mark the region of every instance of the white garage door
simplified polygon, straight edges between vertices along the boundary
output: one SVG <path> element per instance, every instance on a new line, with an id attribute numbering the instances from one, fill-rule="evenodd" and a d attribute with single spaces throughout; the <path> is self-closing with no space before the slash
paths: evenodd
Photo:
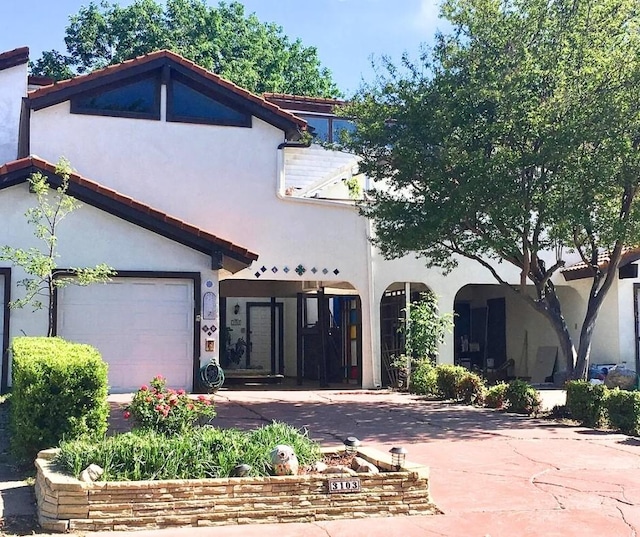
<path id="1" fill-rule="evenodd" d="M 101 352 L 103 358 L 109 365 L 109 383 L 112 394 L 134 391 L 157 375 L 165 376 L 170 387 L 192 390 L 193 381 L 193 341 L 194 337 L 193 300 L 193 281 L 180 279 L 130 278 L 115 278 L 110 283 L 92 285 L 87 287 L 71 286 L 61 289 L 58 295 L 58 310 L 57 333 L 67 340 L 91 344 Z"/>

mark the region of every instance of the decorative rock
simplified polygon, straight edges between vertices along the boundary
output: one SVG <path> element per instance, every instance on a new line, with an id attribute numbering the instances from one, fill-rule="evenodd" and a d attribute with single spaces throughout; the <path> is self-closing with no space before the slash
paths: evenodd
<path id="1" fill-rule="evenodd" d="M 320 461 L 316 461 L 311 467 L 311 472 L 316 473 L 324 473 L 328 467 L 329 466 L 325 463 Z"/>
<path id="2" fill-rule="evenodd" d="M 633 390 L 636 384 L 637 377 L 635 371 L 620 367 L 618 367 L 609 371 L 605 379 L 605 385 L 609 388 L 613 388 L 617 387 L 624 390 Z"/>
<path id="3" fill-rule="evenodd" d="M 380 470 L 374 465 L 368 461 L 360 457 L 354 457 L 354 458 L 350 467 L 358 473 L 363 473 L 378 474 Z"/>
<path id="4" fill-rule="evenodd" d="M 292 447 L 287 445 L 278 445 L 270 452 L 271 463 L 274 474 L 279 476 L 284 475 L 297 475 L 298 473 L 299 465 L 297 457 Z"/>
<path id="5" fill-rule="evenodd" d="M 357 475 L 357 472 L 350 468 L 346 466 L 342 465 L 338 465 L 336 466 L 329 466 L 321 473 L 326 474 L 347 474 L 353 476 Z"/>
<path id="6" fill-rule="evenodd" d="M 80 475 L 79 480 L 84 482 L 89 483 L 96 481 L 103 475 L 104 471 L 101 467 L 95 464 L 90 464 L 86 469 L 82 471 Z"/>

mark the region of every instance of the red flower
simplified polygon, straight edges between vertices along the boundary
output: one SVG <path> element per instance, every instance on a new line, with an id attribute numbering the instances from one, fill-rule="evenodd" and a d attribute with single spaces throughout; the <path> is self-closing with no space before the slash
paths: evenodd
<path id="1" fill-rule="evenodd" d="M 194 405 L 192 403 L 188 403 L 186 406 L 187 410 L 191 411 L 194 410 Z"/>
<path id="2" fill-rule="evenodd" d="M 185 394 L 185 390 L 183 389 L 179 389 L 177 392 L 178 395 L 183 395 Z"/>
<path id="3" fill-rule="evenodd" d="M 142 391 L 148 391 L 148 389 L 149 389 L 147 385 L 142 385 L 140 389 Z"/>
<path id="4" fill-rule="evenodd" d="M 199 401 L 203 402 L 207 400 L 205 396 L 203 395 L 199 395 L 198 398 Z"/>
<path id="5" fill-rule="evenodd" d="M 131 417 L 131 413 L 128 411 L 124 411 L 123 415 L 124 419 L 129 419 Z"/>
<path id="6" fill-rule="evenodd" d="M 161 375 L 158 375 L 153 379 L 159 381 L 163 381 L 164 379 L 165 378 Z"/>

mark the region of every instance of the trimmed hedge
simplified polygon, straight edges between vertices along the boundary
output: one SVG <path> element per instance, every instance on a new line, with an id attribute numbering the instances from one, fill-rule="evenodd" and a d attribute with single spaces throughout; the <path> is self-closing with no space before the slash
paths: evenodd
<path id="1" fill-rule="evenodd" d="M 608 390 L 604 384 L 594 385 L 586 381 L 579 380 L 566 382 L 566 405 L 570 413 L 572 419 L 578 421 L 583 425 L 589 427 L 600 427 L 604 425 L 606 421 L 606 410 L 605 403 Z"/>
<path id="2" fill-rule="evenodd" d="M 539 393 L 533 386 L 522 380 L 517 379 L 509 382 L 505 392 L 505 399 L 507 403 L 507 407 L 508 411 L 516 413 L 536 415 L 539 411 L 542 403 Z"/>
<path id="3" fill-rule="evenodd" d="M 622 390 L 618 388 L 608 390 L 605 402 L 609 423 L 612 428 L 617 429 L 624 433 L 637 436 L 640 435 L 640 392 Z"/>
<path id="4" fill-rule="evenodd" d="M 60 338 L 30 337 L 19 337 L 12 340 L 12 391 L 10 420 L 11 448 L 16 457 L 24 461 L 33 459 L 39 450 L 56 446 L 64 438 L 73 438 L 85 435 L 96 437 L 105 435 L 108 424 L 109 407 L 106 399 L 108 387 L 107 382 L 107 366 L 96 349 L 88 345 L 67 342 Z"/>
<path id="5" fill-rule="evenodd" d="M 506 406 L 506 393 L 509 385 L 505 382 L 500 382 L 492 386 L 488 387 L 484 396 L 484 403 L 487 408 L 501 409 Z"/>

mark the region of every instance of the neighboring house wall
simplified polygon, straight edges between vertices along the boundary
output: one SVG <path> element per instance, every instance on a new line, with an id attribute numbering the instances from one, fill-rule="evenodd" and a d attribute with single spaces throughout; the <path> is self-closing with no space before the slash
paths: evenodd
<path id="1" fill-rule="evenodd" d="M 26 63 L 0 71 L 0 164 L 16 159 L 18 155 L 18 145 L 22 100 L 27 94 L 27 64 Z"/>

